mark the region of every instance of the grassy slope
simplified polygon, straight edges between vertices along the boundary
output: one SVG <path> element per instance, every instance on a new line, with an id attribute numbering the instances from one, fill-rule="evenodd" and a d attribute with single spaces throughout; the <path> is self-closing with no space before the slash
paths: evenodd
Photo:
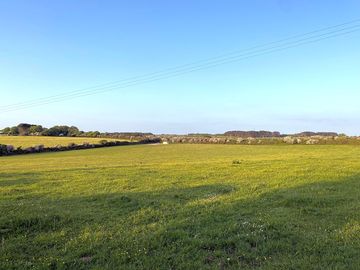
<path id="1" fill-rule="evenodd" d="M 166 145 L 146 146 L 129 146 L 0 158 L 0 251 L 0 269 L 54 268 L 79 269 L 217 269 L 299 269 L 357 269 L 360 264 L 359 250 L 360 246 L 360 146 L 242 146 L 220 145 Z M 231 164 L 236 158 L 242 162 L 237 165 Z"/>
<path id="2" fill-rule="evenodd" d="M 57 145 L 61 145 L 66 146 L 70 143 L 83 144 L 84 142 L 93 143 L 97 143 L 103 139 L 99 138 L 95 138 L 73 137 L 62 137 L 40 136 L 0 136 L 0 144 L 8 144 L 12 145 L 16 147 L 22 146 L 23 147 L 28 147 L 36 145 L 42 144 L 47 147 L 52 147 Z M 112 139 L 106 138 L 106 140 L 111 141 Z"/>

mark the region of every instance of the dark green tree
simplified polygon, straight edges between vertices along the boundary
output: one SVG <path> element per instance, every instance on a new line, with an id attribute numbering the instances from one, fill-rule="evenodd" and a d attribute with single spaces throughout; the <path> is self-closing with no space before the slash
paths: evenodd
<path id="1" fill-rule="evenodd" d="M 9 127 L 7 127 L 1 130 L 2 133 L 7 135 L 8 134 L 10 133 L 11 128 Z"/>
<path id="2" fill-rule="evenodd" d="M 29 134 L 34 135 L 40 135 L 43 130 L 44 130 L 42 126 L 40 125 L 32 125 L 29 129 Z"/>
<path id="3" fill-rule="evenodd" d="M 22 123 L 17 126 L 18 127 L 18 131 L 19 135 L 24 136 L 29 135 L 29 130 L 32 125 L 26 123 Z"/>
<path id="4" fill-rule="evenodd" d="M 13 126 L 15 127 L 11 127 L 9 132 L 8 135 L 19 135 L 19 131 L 17 126 Z"/>
<path id="5" fill-rule="evenodd" d="M 80 132 L 78 128 L 74 126 L 70 126 L 72 127 L 68 128 L 68 131 L 67 136 L 73 136 L 71 137 L 79 136 Z"/>

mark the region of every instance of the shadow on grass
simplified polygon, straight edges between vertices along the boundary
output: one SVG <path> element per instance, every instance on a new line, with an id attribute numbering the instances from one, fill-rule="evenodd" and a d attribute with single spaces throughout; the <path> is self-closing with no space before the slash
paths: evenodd
<path id="1" fill-rule="evenodd" d="M 44 201 L 31 212 L 24 213 L 11 219 L 1 218 L 0 233 L 3 239 L 1 267 L 24 269 L 34 267 L 81 269 L 97 268 L 116 269 L 292 269 L 356 269 L 360 262 L 359 257 L 360 239 L 355 237 L 360 230 L 355 228 L 360 221 L 360 181 L 358 175 L 334 182 L 320 182 L 287 189 L 280 189 L 248 199 L 239 199 L 237 187 L 229 185 L 209 185 L 186 188 L 174 188 L 153 192 L 126 192 Z"/>
<path id="2" fill-rule="evenodd" d="M 0 176 L 0 187 L 12 186 L 23 185 L 31 184 L 35 183 L 39 181 L 37 178 L 38 174 L 34 173 L 1 173 Z"/>

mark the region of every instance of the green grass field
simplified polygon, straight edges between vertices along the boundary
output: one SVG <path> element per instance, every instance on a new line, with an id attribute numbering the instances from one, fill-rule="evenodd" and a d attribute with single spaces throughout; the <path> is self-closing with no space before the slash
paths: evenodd
<path id="1" fill-rule="evenodd" d="M 47 147 L 53 147 L 58 145 L 67 146 L 69 143 L 82 144 L 85 142 L 92 143 L 98 143 L 103 138 L 96 138 L 74 137 L 62 137 L 40 136 L 0 136 L 0 144 L 12 145 L 15 147 L 29 147 L 41 144 Z M 115 139 L 104 138 L 109 141 L 114 140 Z"/>
<path id="2" fill-rule="evenodd" d="M 228 145 L 180 145 L 152 145 L 124 146 L 98 149 L 4 157 L 0 157 L 0 269 L 279 269 L 359 269 L 360 263 L 360 146 L 250 146 Z"/>

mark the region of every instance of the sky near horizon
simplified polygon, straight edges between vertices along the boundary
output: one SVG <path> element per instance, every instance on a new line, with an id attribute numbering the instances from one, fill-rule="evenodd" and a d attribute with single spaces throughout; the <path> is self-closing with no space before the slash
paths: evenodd
<path id="1" fill-rule="evenodd" d="M 205 0 L 157 1 L 81 1 L 13 0 L 0 2 L 0 106 L 46 97 L 144 74 L 213 57 L 237 50 L 244 50 L 250 47 L 360 18 L 360 1 L 310 0 L 296 1 L 286 0 L 212 1 Z M 269 130 L 289 133 L 307 130 L 344 132 L 351 135 L 360 134 L 360 30 L 350 34 L 248 59 L 153 82 L 79 98 L 11 112 L 0 112 L 0 128 L 24 122 L 40 124 L 47 127 L 59 124 L 74 125 L 83 130 L 118 131 L 138 131 L 160 133 L 221 133 L 228 130 Z"/>

